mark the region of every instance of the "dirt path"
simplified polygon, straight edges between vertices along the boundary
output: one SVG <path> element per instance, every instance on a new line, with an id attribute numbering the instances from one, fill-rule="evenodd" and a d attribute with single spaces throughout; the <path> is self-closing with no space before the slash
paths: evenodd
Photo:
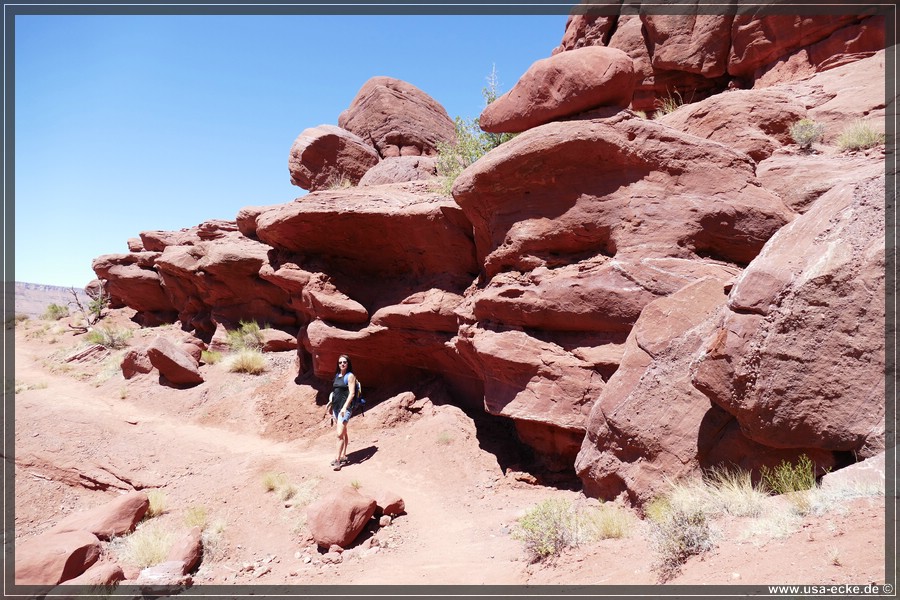
<path id="1" fill-rule="evenodd" d="M 427 427 L 406 426 L 385 432 L 367 416 L 351 421 L 351 456 L 366 457 L 336 473 L 329 465 L 334 453 L 334 438 L 329 427 L 311 440 L 279 441 L 258 436 L 257 432 L 200 423 L 163 410 L 148 394 L 128 392 L 127 398 L 114 397 L 116 386 L 77 380 L 69 373 L 47 371 L 43 347 L 23 339 L 17 346 L 16 382 L 24 390 L 16 395 L 16 456 L 22 485 L 17 488 L 17 538 L 41 531 L 69 512 L 102 503 L 127 482 L 139 487 L 164 489 L 171 511 L 165 516 L 173 527 L 182 508 L 203 504 L 212 517 L 226 521 L 220 560 L 198 574 L 198 582 L 217 582 L 232 573 L 231 581 L 253 583 L 332 583 L 337 566 L 323 565 L 302 529 L 303 507 L 281 502 L 261 484 L 264 472 L 282 472 L 297 486 L 314 485 L 318 495 L 347 484 L 369 491 L 385 487 L 404 498 L 408 512 L 378 534 L 383 549 L 365 560 L 365 568 L 339 569 L 342 584 L 511 584 L 520 582 L 524 565 L 521 545 L 510 537 L 508 524 L 535 498 L 535 490 L 495 486 L 503 476 L 495 462 L 467 441 L 461 411 L 444 420 L 442 431 L 457 425 L 454 444 L 435 453 L 422 446 L 421 436 L 438 437 Z M 111 486 L 104 492 L 63 484 L 75 482 L 80 474 Z M 274 555 L 267 573 L 240 570 Z M 42 501 L 33 501 L 37 488 Z"/>

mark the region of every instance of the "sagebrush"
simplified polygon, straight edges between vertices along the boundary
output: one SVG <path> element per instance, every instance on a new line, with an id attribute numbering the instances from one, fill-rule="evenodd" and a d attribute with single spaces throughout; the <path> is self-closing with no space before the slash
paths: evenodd
<path id="1" fill-rule="evenodd" d="M 822 140 L 825 130 L 824 124 L 819 123 L 811 119 L 804 118 L 790 126 L 789 133 L 794 142 L 803 150 L 807 150 L 811 149 L 813 144 Z"/>
<path id="2" fill-rule="evenodd" d="M 533 562 L 559 555 L 565 548 L 574 547 L 586 542 L 599 539 L 619 538 L 625 536 L 629 528 L 629 518 L 618 509 L 604 505 L 598 508 L 590 507 L 561 498 L 550 498 L 533 507 L 517 523 L 512 533 L 514 538 L 524 542 L 526 550 Z"/>
<path id="3" fill-rule="evenodd" d="M 111 349 L 118 349 L 126 347 L 128 341 L 132 336 L 132 331 L 127 329 L 121 329 L 110 326 L 105 326 L 92 329 L 86 334 L 85 339 L 91 343 L 98 344 Z"/>

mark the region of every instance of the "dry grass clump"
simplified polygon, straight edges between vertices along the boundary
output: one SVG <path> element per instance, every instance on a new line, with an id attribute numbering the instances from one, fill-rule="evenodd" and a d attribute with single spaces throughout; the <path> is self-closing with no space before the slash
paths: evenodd
<path id="1" fill-rule="evenodd" d="M 236 354 L 231 356 L 227 360 L 227 367 L 230 372 L 246 373 L 256 375 L 263 373 L 267 367 L 267 362 L 265 357 L 260 351 L 251 349 L 243 349 Z"/>
<path id="2" fill-rule="evenodd" d="M 227 335 L 228 343 L 233 350 L 238 351 L 247 349 L 256 350 L 262 349 L 263 341 L 259 324 L 255 322 L 240 321 L 238 330 L 227 330 Z"/>
<path id="3" fill-rule="evenodd" d="M 851 124 L 840 134 L 836 140 L 837 146 L 842 150 L 860 150 L 880 145 L 885 143 L 885 134 L 876 131 L 872 126 L 860 119 L 858 119 Z"/>
<path id="4" fill-rule="evenodd" d="M 287 480 L 285 475 L 282 473 L 277 473 L 270 471 L 263 474 L 262 482 L 264 489 L 268 492 L 274 491 L 281 486 L 285 484 Z"/>
<path id="5" fill-rule="evenodd" d="M 191 505 L 186 511 L 184 518 L 184 523 L 189 527 L 198 527 L 202 530 L 206 529 L 209 520 L 209 516 L 206 507 L 199 505 Z"/>
<path id="6" fill-rule="evenodd" d="M 145 515 L 145 519 L 153 518 L 161 515 L 165 513 L 167 508 L 166 496 L 164 492 L 158 489 L 154 489 L 147 492 L 149 502 L 149 506 Z"/>
<path id="7" fill-rule="evenodd" d="M 592 512 L 588 515 L 593 534 L 596 539 L 618 539 L 626 537 L 629 533 L 633 523 L 633 519 L 631 515 L 619 507 L 607 504 L 602 504 L 596 511 Z"/>
<path id="8" fill-rule="evenodd" d="M 201 362 L 205 363 L 210 365 L 218 363 L 222 358 L 222 353 L 218 351 L 206 350 L 201 350 Z"/>
<path id="9" fill-rule="evenodd" d="M 166 559 L 176 540 L 175 534 L 161 526 L 158 521 L 145 521 L 137 526 L 132 534 L 113 540 L 110 545 L 110 550 L 125 562 L 138 568 L 144 568 L 161 563 Z"/>
<path id="10" fill-rule="evenodd" d="M 653 119 L 657 119 L 673 112 L 683 105 L 684 105 L 684 101 L 680 93 L 676 90 L 675 92 L 669 94 L 663 98 L 658 98 L 655 102 L 655 107 L 656 109 L 653 115 Z"/>
<path id="11" fill-rule="evenodd" d="M 274 492 L 277 497 L 283 502 L 292 500 L 291 506 L 304 506 L 309 504 L 314 498 L 314 489 L 317 485 L 319 481 L 316 477 L 306 481 L 298 485 L 291 482 L 284 473 L 277 473 L 269 471 L 263 475 L 263 487 L 268 492 Z"/>

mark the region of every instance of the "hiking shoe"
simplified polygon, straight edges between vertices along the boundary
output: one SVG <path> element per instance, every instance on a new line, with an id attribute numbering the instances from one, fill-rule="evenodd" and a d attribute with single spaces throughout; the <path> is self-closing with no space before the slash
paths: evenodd
<path id="1" fill-rule="evenodd" d="M 340 471 L 341 469 L 341 463 L 339 462 L 335 462 L 337 463 L 333 463 L 333 470 L 336 471 Z"/>
<path id="2" fill-rule="evenodd" d="M 349 463 L 349 460 L 346 456 L 340 459 L 340 461 L 341 465 L 345 465 Z"/>

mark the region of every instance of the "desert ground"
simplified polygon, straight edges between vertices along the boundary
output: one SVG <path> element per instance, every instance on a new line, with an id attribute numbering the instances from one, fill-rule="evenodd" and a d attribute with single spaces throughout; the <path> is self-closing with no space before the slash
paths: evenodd
<path id="1" fill-rule="evenodd" d="M 484 415 L 468 414 L 438 394 L 413 401 L 400 382 L 395 390 L 371 390 L 367 412 L 350 421 L 350 464 L 334 472 L 335 435 L 314 384 L 299 377 L 296 352 L 266 353 L 267 368 L 261 375 L 230 372 L 223 361 L 200 366 L 206 382 L 185 390 L 162 385 L 156 372 L 125 380 L 119 367 L 125 349 L 108 349 L 82 360 L 66 361 L 89 344 L 65 322 L 31 318 L 18 321 L 13 328 L 15 347 L 15 541 L 19 543 L 46 530 L 67 515 L 103 504 L 118 494 L 135 489 L 161 491 L 166 511 L 147 522 L 176 534 L 187 530 L 187 515 L 202 513 L 207 533 L 203 562 L 192 576 L 194 585 L 261 586 L 304 585 L 547 585 L 550 594 L 561 586 L 599 586 L 591 593 L 602 593 L 606 586 L 637 585 L 636 592 L 650 594 L 656 586 L 885 583 L 885 496 L 878 493 L 832 501 L 820 510 L 797 514 L 784 507 L 784 497 L 769 497 L 772 509 L 759 517 L 718 516 L 711 524 L 713 547 L 689 558 L 665 584 L 659 584 L 659 554 L 650 521 L 620 501 L 602 503 L 622 516 L 627 527 L 621 538 L 589 539 L 544 560 L 534 560 L 517 532 L 520 519 L 546 499 L 563 498 L 586 511 L 599 510 L 601 501 L 583 497 L 575 475 L 551 477 L 537 470 L 507 424 Z M 368 526 L 356 547 L 345 550 L 339 563 L 326 562 L 306 528 L 306 507 L 314 500 L 348 484 L 364 493 L 387 489 L 403 497 L 407 511 L 384 527 Z M 177 325 L 141 329 L 129 319 L 134 312 L 124 309 L 110 312 L 100 325 L 130 330 L 129 346 L 147 344 L 155 336 L 177 332 Z M 127 563 L 124 538 L 107 543 L 104 560 L 118 560 L 130 580 L 138 576 L 141 566 Z M 275 474 L 291 491 L 290 497 L 264 485 Z"/>

